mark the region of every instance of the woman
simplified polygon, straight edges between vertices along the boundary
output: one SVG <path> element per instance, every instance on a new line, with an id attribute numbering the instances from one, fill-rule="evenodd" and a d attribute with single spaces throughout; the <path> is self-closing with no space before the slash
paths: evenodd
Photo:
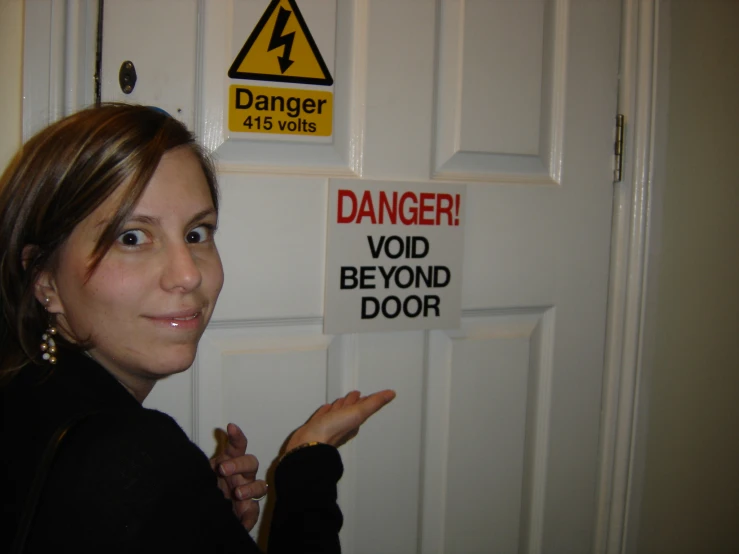
<path id="1" fill-rule="evenodd" d="M 255 480 L 256 460 L 245 453 L 246 440 L 238 426 L 228 425 L 229 446 L 212 465 L 169 416 L 140 406 L 157 380 L 189 368 L 222 286 L 223 272 L 214 237 L 218 221 L 218 194 L 213 164 L 180 122 L 156 110 L 140 106 L 108 105 L 76 113 L 48 127 L 25 144 L 0 179 L 0 397 L 3 412 L 0 495 L 4 507 L 0 535 L 0 551 L 6 552 L 18 535 L 19 522 L 29 513 L 28 499 L 45 450 L 54 434 L 73 421 L 56 450 L 30 524 L 25 552 L 251 552 L 258 552 L 248 533 L 259 513 L 255 499 L 266 493 L 266 483 Z M 338 552 L 341 514 L 336 503 L 336 484 L 343 470 L 336 447 L 353 437 L 362 423 L 395 396 L 390 390 L 361 398 L 357 391 L 321 408 L 289 437 L 275 475 L 276 501 L 269 541 L 269 552 Z"/>

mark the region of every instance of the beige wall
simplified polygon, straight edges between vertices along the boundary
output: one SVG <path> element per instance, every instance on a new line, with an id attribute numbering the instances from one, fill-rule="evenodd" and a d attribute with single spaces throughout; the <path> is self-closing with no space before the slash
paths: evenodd
<path id="1" fill-rule="evenodd" d="M 723 0 L 672 0 L 671 7 L 668 123 L 665 179 L 657 199 L 661 211 L 656 270 L 657 295 L 649 324 L 655 330 L 647 405 L 649 409 L 646 437 L 645 466 L 637 545 L 639 554 L 739 553 L 739 163 L 739 2 Z"/>
<path id="2" fill-rule="evenodd" d="M 23 2 L 23 0 L 0 0 L 0 66 L 2 73 L 0 80 L 0 173 L 4 169 L 9 159 L 20 145 L 22 133 L 22 121 L 21 117 L 22 103 Z"/>

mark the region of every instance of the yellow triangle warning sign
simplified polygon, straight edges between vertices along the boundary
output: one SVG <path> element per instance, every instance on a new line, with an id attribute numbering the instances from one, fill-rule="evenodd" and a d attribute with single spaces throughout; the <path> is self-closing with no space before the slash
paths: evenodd
<path id="1" fill-rule="evenodd" d="M 228 73 L 229 78 L 322 85 L 329 86 L 333 84 L 333 79 L 294 0 L 272 0 L 231 66 Z"/>

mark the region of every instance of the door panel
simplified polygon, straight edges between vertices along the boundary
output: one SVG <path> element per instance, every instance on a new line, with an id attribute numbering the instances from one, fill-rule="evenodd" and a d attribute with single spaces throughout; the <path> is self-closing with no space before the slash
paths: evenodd
<path id="1" fill-rule="evenodd" d="M 219 320 L 233 320 L 263 318 L 320 317 L 322 313 L 326 225 L 325 216 L 327 200 L 326 179 L 317 177 L 261 176 L 221 172 L 222 210 L 217 241 L 222 254 L 226 277 L 222 297 L 228 301 L 218 303 L 214 317 Z"/>
<path id="2" fill-rule="evenodd" d="M 490 2 L 483 0 L 473 0 L 464 2 L 442 2 L 439 13 L 438 99 L 436 109 L 439 131 L 436 136 L 434 172 L 437 177 L 450 179 L 546 183 L 559 182 L 562 134 L 566 56 L 566 40 L 568 32 L 567 1 L 537 2 Z"/>
<path id="3" fill-rule="evenodd" d="M 151 1 L 107 0 L 104 45 L 104 99 L 157 104 L 193 127 L 219 160 L 222 208 L 218 242 L 227 276 L 222 295 L 191 372 L 161 382 L 146 403 L 172 413 L 207 454 L 214 449 L 213 429 L 234 421 L 243 427 L 265 475 L 286 436 L 320 404 L 351 389 L 396 388 L 399 398 L 369 422 L 355 440 L 341 449 L 347 471 L 340 484 L 340 502 L 346 519 L 341 539 L 346 553 L 589 552 L 593 528 L 610 235 L 613 123 L 616 106 L 619 6 L 618 0 L 297 0 L 334 79 L 334 136 L 318 140 L 289 136 L 247 136 L 227 131 L 226 119 L 230 65 L 269 2 L 265 0 Z M 322 317 L 328 181 L 337 176 L 370 179 L 455 182 L 467 187 L 461 329 L 444 331 L 322 335 Z M 123 96 L 117 84 L 118 67 L 129 58 L 141 68 L 135 93 Z M 137 25 L 149 31 L 133 42 L 125 30 Z"/>
<path id="4" fill-rule="evenodd" d="M 422 536 L 421 552 L 540 552 L 542 533 L 553 363 L 554 309 L 543 309 L 481 311 L 465 317 L 461 330 L 450 332 L 433 331 L 430 335 L 426 408 Z"/>

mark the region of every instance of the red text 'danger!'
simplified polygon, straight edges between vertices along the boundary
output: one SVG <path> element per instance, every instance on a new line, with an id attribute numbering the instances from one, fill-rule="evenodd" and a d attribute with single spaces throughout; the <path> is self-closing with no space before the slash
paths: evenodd
<path id="1" fill-rule="evenodd" d="M 360 198 L 354 191 L 346 189 L 338 189 L 338 198 L 337 223 L 342 224 L 354 223 L 418 225 L 441 226 L 458 226 L 460 222 L 459 214 L 461 198 L 459 194 L 422 192 L 418 193 L 410 191 L 403 192 L 363 191 Z"/>

